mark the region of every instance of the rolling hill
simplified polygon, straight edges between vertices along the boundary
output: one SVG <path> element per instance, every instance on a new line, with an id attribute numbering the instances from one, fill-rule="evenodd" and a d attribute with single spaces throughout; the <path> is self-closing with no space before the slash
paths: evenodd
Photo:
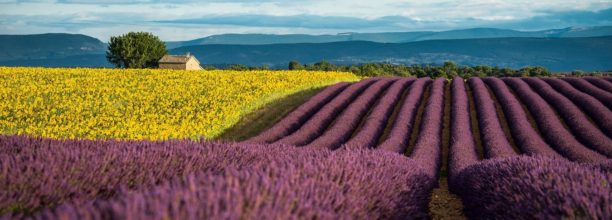
<path id="1" fill-rule="evenodd" d="M 177 48 L 183 46 L 187 46 L 211 44 L 234 44 L 247 45 L 303 43 L 324 43 L 346 41 L 369 41 L 381 43 L 400 43 L 431 40 L 456 39 L 502 38 L 513 37 L 561 38 L 576 37 L 587 37 L 612 36 L 612 26 L 601 26 L 597 27 L 570 27 L 562 29 L 555 29 L 536 31 L 519 31 L 506 29 L 486 28 L 480 28 L 453 30 L 436 32 L 431 31 L 413 32 L 362 33 L 344 33 L 333 35 L 316 35 L 294 34 L 285 35 L 263 34 L 228 34 L 214 35 L 202 38 L 186 41 L 181 41 L 167 42 L 168 48 Z"/>
<path id="2" fill-rule="evenodd" d="M 106 45 L 98 39 L 89 36 L 78 34 L 51 33 L 49 34 L 23 35 L 0 35 L 0 61 L 19 60 L 57 59 L 78 55 L 91 54 L 103 54 L 106 49 Z"/>
<path id="3" fill-rule="evenodd" d="M 569 71 L 579 69 L 588 71 L 597 70 L 612 70 L 612 37 L 593 37 L 591 38 L 502 38 L 480 39 L 436 40 L 405 43 L 380 43 L 361 41 L 355 41 L 324 43 L 275 44 L 267 45 L 205 45 L 181 47 L 170 51 L 174 54 L 183 54 L 189 52 L 195 55 L 203 64 L 222 64 L 237 63 L 247 65 L 267 65 L 274 68 L 285 68 L 289 60 L 297 60 L 303 63 L 313 63 L 324 59 L 336 64 L 349 64 L 371 62 L 386 62 L 400 64 L 442 63 L 447 60 L 452 60 L 464 65 L 477 65 L 482 64 L 494 66 L 517 68 L 528 66 L 544 66 L 554 71 Z"/>

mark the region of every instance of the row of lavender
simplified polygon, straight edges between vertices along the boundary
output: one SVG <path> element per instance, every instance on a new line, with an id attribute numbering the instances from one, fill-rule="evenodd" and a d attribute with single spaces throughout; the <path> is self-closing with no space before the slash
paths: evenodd
<path id="1" fill-rule="evenodd" d="M 422 170 L 435 179 L 440 161 L 441 139 L 443 112 L 445 80 L 441 78 L 434 81 L 428 78 L 415 79 L 411 78 L 376 78 L 368 81 L 363 81 L 350 86 L 324 106 L 299 128 L 294 132 L 285 136 L 274 132 L 289 130 L 287 125 L 294 125 L 299 123 L 303 112 L 312 112 L 312 110 L 294 111 L 287 117 L 267 131 L 246 141 L 246 143 L 265 143 L 282 144 L 307 147 L 336 149 L 341 148 L 373 148 L 377 146 L 381 149 L 399 153 L 406 153 L 421 163 Z M 414 146 L 413 152 L 406 152 L 417 112 L 417 108 L 425 90 L 428 85 L 430 94 L 426 104 L 419 133 Z M 383 133 L 389 122 L 392 112 L 402 96 L 407 91 L 408 92 L 386 136 L 383 138 Z M 317 109 L 315 103 L 322 97 L 317 97 L 302 105 Z M 357 96 L 348 94 L 353 94 L 360 90 L 364 91 Z M 343 108 L 338 112 L 336 108 Z"/>
<path id="2" fill-rule="evenodd" d="M 591 91 L 612 95 L 611 93 L 590 83 L 592 81 L 601 86 L 609 82 L 603 79 L 591 78 L 584 79 L 572 78 L 557 79 L 553 78 L 508 78 L 504 79 L 492 78 L 471 78 L 468 82 L 473 94 L 478 124 L 487 158 L 514 156 L 520 154 L 544 154 L 554 157 L 564 157 L 573 161 L 586 162 L 598 162 L 612 156 L 612 112 L 603 104 L 606 100 L 589 95 Z M 442 93 L 443 88 L 438 89 L 431 85 L 432 80 L 428 78 L 415 79 L 411 78 L 372 78 L 347 87 L 339 93 L 337 87 L 331 87 L 312 99 L 268 130 L 259 135 L 248 140 L 244 143 L 271 143 L 335 149 L 345 146 L 364 148 L 378 148 L 411 155 L 409 143 L 410 137 L 416 126 L 427 128 L 428 123 L 415 124 L 419 103 L 431 100 L 422 100 L 425 92 Z M 500 117 L 509 119 L 507 135 L 502 127 Z M 494 98 L 498 100 L 499 107 L 504 110 L 503 115 L 498 115 Z M 531 114 L 537 125 L 531 125 L 526 115 Z M 431 112 L 433 107 L 426 106 L 425 116 Z M 429 96 L 433 99 L 444 96 L 438 94 Z M 427 129 L 419 129 L 419 135 L 423 135 Z M 319 104 L 330 100 L 326 105 Z M 518 143 L 510 143 L 510 139 Z M 586 88 L 584 83 L 591 86 Z"/>
<path id="3" fill-rule="evenodd" d="M 608 92 L 592 84 L 588 89 L 570 85 L 573 81 L 588 82 L 571 78 L 565 79 L 541 79 L 531 78 L 521 79 L 473 78 L 468 81 L 473 93 L 478 122 L 486 160 L 479 162 L 470 126 L 468 99 L 463 79 L 453 80 L 452 128 L 450 172 L 452 190 L 461 195 L 466 203 L 467 213 L 474 218 L 587 217 L 594 218 L 610 216 L 610 190 L 607 184 L 612 180 L 608 163 L 612 144 L 610 140 L 610 111 L 602 104 L 602 100 L 589 95 L 588 91 Z M 420 79 L 413 82 L 394 121 L 390 121 L 389 135 L 383 140 L 375 141 L 383 132 L 389 119 L 390 103 L 397 102 L 397 89 L 391 89 L 374 107 L 371 113 L 364 120 L 363 127 L 356 127 L 363 113 L 354 115 L 354 110 L 369 107 L 359 98 L 342 113 L 337 116 L 340 123 L 318 128 L 317 134 L 325 134 L 326 144 L 302 144 L 306 146 L 321 146 L 337 148 L 353 134 L 343 147 L 370 147 L 409 154 L 411 158 L 427 158 L 419 160 L 421 169 L 430 176 L 435 177 L 438 169 L 441 140 L 440 132 L 442 123 L 442 82 L 437 81 L 432 85 L 414 150 L 407 152 L 410 133 L 414 126 L 415 112 L 429 79 Z M 500 117 L 506 117 L 510 132 L 507 136 L 502 128 Z M 493 97 L 497 98 L 504 115 L 498 115 Z M 565 160 L 603 164 L 599 166 L 582 165 Z M 531 126 L 526 110 L 534 117 L 537 125 Z M 315 143 L 320 142 L 316 136 L 309 136 L 309 140 Z M 503 196 L 498 202 L 489 200 Z M 554 199 L 564 198 L 565 203 Z M 534 157 L 523 157 L 519 154 L 529 155 Z M 577 173 L 581 173 L 578 178 L 572 176 Z M 296 136 L 309 134 L 300 132 Z M 399 83 L 391 88 L 401 87 Z M 552 185 L 548 180 L 558 182 Z M 509 134 L 514 141 L 511 145 Z"/>
<path id="4" fill-rule="evenodd" d="M 532 90 L 539 90 L 543 96 L 547 96 L 553 107 L 562 108 L 556 102 L 565 104 L 567 109 L 557 111 L 569 111 L 559 115 L 566 120 L 581 120 L 580 114 L 568 117 L 568 113 L 581 114 L 571 102 L 567 102 L 551 90 L 550 86 L 535 78 L 522 79 L 509 79 L 485 78 L 484 81 L 478 78 L 473 78 L 468 81 L 473 91 L 485 155 L 485 160 L 479 161 L 470 126 L 469 103 L 463 79 L 455 79 L 452 84 L 451 137 L 449 163 L 449 186 L 451 191 L 459 195 L 463 202 L 466 215 L 475 219 L 501 218 L 506 219 L 542 219 L 559 218 L 582 219 L 606 219 L 612 217 L 612 191 L 609 185 L 612 180 L 612 161 L 579 143 L 561 123 L 545 100 Z M 496 96 L 508 121 L 512 137 L 520 152 L 515 151 L 508 141 L 501 126 L 494 106 L 494 102 L 490 96 Z M 572 128 L 578 137 L 586 136 L 578 129 L 591 130 L 591 135 L 602 133 L 589 125 L 593 126 L 590 121 L 581 121 L 584 125 Z M 537 121 L 538 131 L 530 125 L 526 110 L 530 112 Z M 522 99 L 526 106 L 525 111 L 517 98 Z M 571 163 L 568 159 L 591 163 Z M 604 135 L 597 141 L 610 141 Z M 552 83 L 560 79 L 546 79 Z M 516 156 L 518 152 L 530 156 Z M 517 97 L 512 94 L 510 88 L 514 89 Z M 492 92 L 487 92 L 486 83 Z M 589 144 L 594 150 L 598 147 Z"/>
<path id="5" fill-rule="evenodd" d="M 300 218 L 336 219 L 355 218 L 423 218 L 427 216 L 427 204 L 429 195 L 434 185 L 433 179 L 414 167 L 420 166 L 416 161 L 392 152 L 364 150 L 337 150 L 298 148 L 282 145 L 269 145 L 193 142 L 189 141 L 137 142 L 99 141 L 62 141 L 15 136 L 0 136 L 0 211 L 7 219 L 29 217 L 40 219 L 280 219 Z"/>
<path id="6" fill-rule="evenodd" d="M 601 94 L 610 94 L 605 88 L 608 82 L 600 79 L 510 78 L 505 79 L 491 78 L 472 78 L 467 81 L 473 94 L 478 125 L 485 154 L 485 161 L 478 161 L 474 139 L 471 131 L 468 98 L 463 79 L 453 79 L 452 92 L 452 131 L 450 157 L 450 175 L 452 190 L 460 194 L 466 203 L 467 214 L 474 218 L 586 217 L 599 218 L 612 215 L 610 190 L 607 184 L 611 181 L 609 160 L 612 150 L 612 144 L 610 128 L 612 120 L 611 111 L 603 104 L 605 100 Z M 406 154 L 418 161 L 422 170 L 432 178 L 436 177 L 440 156 L 444 81 L 437 80 L 429 87 L 430 79 L 419 79 L 412 82 L 402 103 L 397 101 L 399 88 L 409 83 L 395 82 L 377 104 L 372 104 L 371 95 L 361 95 L 341 113 L 337 115 L 328 114 L 321 118 L 334 118 L 338 121 L 314 128 L 309 126 L 320 119 L 314 118 L 304 125 L 309 132 L 296 132 L 289 136 L 306 141 L 292 144 L 309 147 L 350 148 L 376 148 Z M 427 86 L 430 93 L 420 125 L 415 125 L 416 112 Z M 408 142 L 415 126 L 420 126 L 416 143 L 410 147 Z M 392 103 L 398 103 L 399 110 L 393 121 L 389 121 Z M 381 93 L 381 86 L 371 86 L 364 94 Z M 501 116 L 507 120 L 508 132 L 503 131 Z M 588 178 L 576 178 L 571 176 L 578 172 Z M 363 113 L 369 108 L 373 110 L 367 117 Z M 490 201 L 498 196 L 504 197 L 498 202 Z M 498 114 L 496 104 L 501 110 L 503 115 Z M 382 136 L 386 128 L 388 135 Z M 578 163 L 590 163 L 596 165 L 587 165 Z M 553 181 L 559 184 L 553 184 L 545 181 Z M 531 124 L 530 119 L 535 121 L 535 125 Z"/>

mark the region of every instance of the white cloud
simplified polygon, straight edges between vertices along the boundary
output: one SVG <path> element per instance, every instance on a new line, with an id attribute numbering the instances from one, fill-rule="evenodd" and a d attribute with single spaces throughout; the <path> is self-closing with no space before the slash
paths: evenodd
<path id="1" fill-rule="evenodd" d="M 1 14 L 29 14 L 66 13 L 77 11 L 86 13 L 109 12 L 143 13 L 151 17 L 162 17 L 158 19 L 173 19 L 214 14 L 260 14 L 282 16 L 304 14 L 327 16 L 346 16 L 364 18 L 372 18 L 397 15 L 418 17 L 425 20 L 442 20 L 449 19 L 489 17 L 493 15 L 506 16 L 513 15 L 518 17 L 535 16 L 540 11 L 595 10 L 612 7 L 612 1 L 604 0 L 563 1 L 553 0 L 512 0 L 508 1 L 498 0 L 466 0 L 462 1 L 440 0 L 418 1 L 379 0 L 375 1 L 363 0 L 309 1 L 305 0 L 289 1 L 268 0 L 264 1 L 231 0 L 227 1 L 217 0 L 203 2 L 190 0 L 182 1 L 174 0 L 170 1 L 150 0 L 124 1 L 120 0 L 98 1 L 75 0 L 47 1 L 22 1 L 0 0 L 5 3 L 0 10 Z"/>
<path id="2" fill-rule="evenodd" d="M 527 0 L 467 0 L 461 1 L 447 0 L 411 1 L 389 0 L 339 0 L 335 1 L 315 0 L 298 0 L 292 1 L 270 0 L 259 1 L 239 0 L 215 0 L 203 2 L 192 0 L 172 0 L 168 1 L 152 0 L 123 1 L 119 0 L 101 1 L 73 0 L 45 1 L 30 0 L 26 1 L 0 0 L 0 20 L 4 27 L 0 27 L 0 34 L 55 32 L 76 32 L 88 34 L 104 39 L 110 34 L 116 34 L 135 29 L 153 30 L 167 40 L 179 40 L 228 32 L 239 33 L 250 32 L 277 33 L 331 33 L 348 31 L 344 28 L 333 30 L 335 19 L 329 19 L 330 24 L 305 24 L 268 26 L 264 25 L 259 26 L 245 23 L 188 25 L 154 24 L 149 21 L 191 19 L 229 16 L 258 15 L 262 17 L 281 16 L 315 16 L 312 18 L 342 17 L 353 18 L 355 22 L 372 23 L 384 17 L 395 16 L 404 17 L 406 21 L 387 21 L 378 28 L 370 28 L 366 25 L 356 26 L 353 32 L 430 30 L 485 26 L 495 26 L 500 24 L 554 14 L 558 12 L 579 10 L 594 11 L 612 7 L 612 0 L 585 0 L 579 1 L 541 0 L 537 1 Z M 259 23 L 269 24 L 270 20 Z M 536 24 L 528 28 L 538 28 Z M 511 26 L 520 30 L 520 26 Z"/>

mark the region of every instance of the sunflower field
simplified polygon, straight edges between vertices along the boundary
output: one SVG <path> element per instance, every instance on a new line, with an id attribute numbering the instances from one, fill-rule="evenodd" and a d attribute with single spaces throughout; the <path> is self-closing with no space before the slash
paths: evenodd
<path id="1" fill-rule="evenodd" d="M 0 133 L 5 134 L 56 138 L 153 140 L 214 138 L 239 121 L 240 117 L 274 100 L 302 90 L 324 86 L 342 81 L 357 81 L 358 77 L 350 73 L 299 71 L 194 71 L 139 69 L 20 68 L 0 67 Z"/>

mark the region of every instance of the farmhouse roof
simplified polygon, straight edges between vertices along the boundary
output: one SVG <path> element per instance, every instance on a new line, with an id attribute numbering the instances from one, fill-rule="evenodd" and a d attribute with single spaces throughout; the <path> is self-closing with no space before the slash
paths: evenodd
<path id="1" fill-rule="evenodd" d="M 194 59 L 199 65 L 199 61 L 194 56 L 189 53 L 185 54 L 187 55 L 164 55 L 159 61 L 159 63 L 168 63 L 179 64 L 183 64 L 187 63 L 190 59 Z"/>

